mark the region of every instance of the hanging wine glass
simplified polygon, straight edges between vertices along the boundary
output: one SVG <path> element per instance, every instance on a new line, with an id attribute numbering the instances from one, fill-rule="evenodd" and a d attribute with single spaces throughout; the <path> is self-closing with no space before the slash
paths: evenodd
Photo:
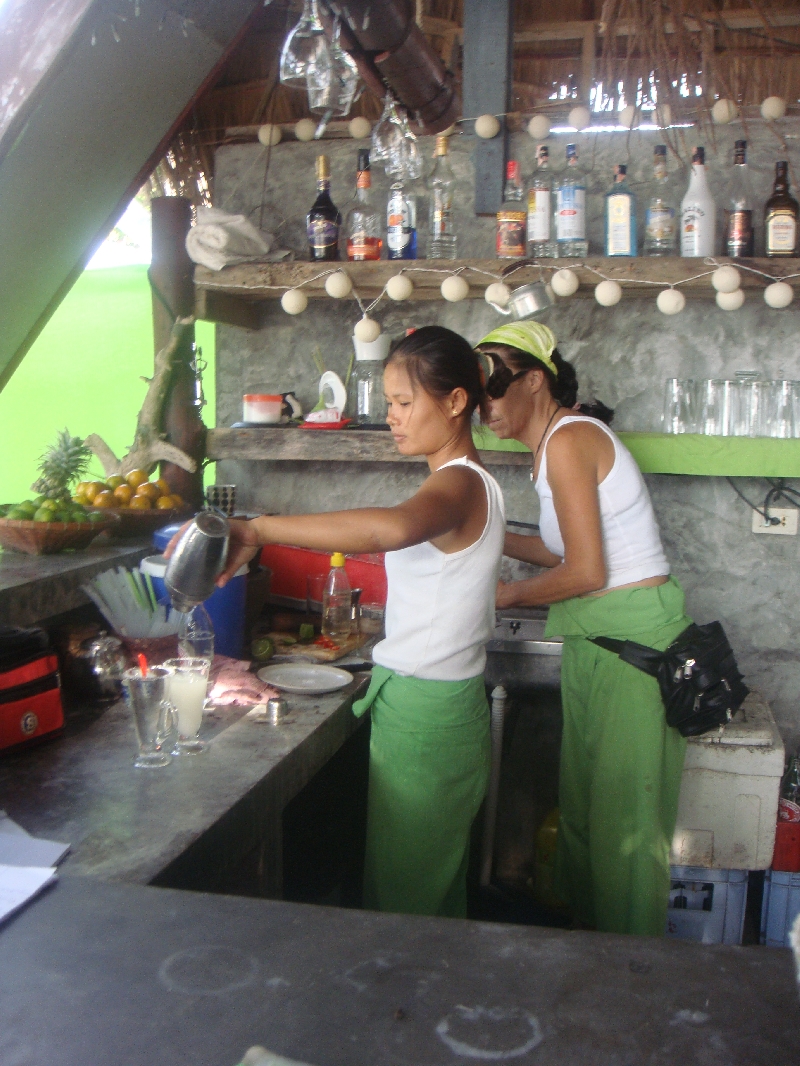
<path id="1" fill-rule="evenodd" d="M 329 47 L 322 23 L 319 17 L 317 0 L 304 0 L 304 7 L 299 21 L 287 37 L 281 53 L 279 79 L 282 84 L 295 88 L 306 89 L 310 78 L 324 81 L 329 74 L 331 63 Z"/>
<path id="2" fill-rule="evenodd" d="M 384 109 L 380 119 L 374 128 L 372 134 L 372 160 L 382 161 L 387 175 L 401 175 L 404 171 L 404 139 L 399 117 L 397 113 L 395 103 L 391 95 L 387 94 L 384 100 Z"/>
<path id="3" fill-rule="evenodd" d="M 408 122 L 408 113 L 402 108 L 397 110 L 399 125 L 403 137 L 402 146 L 402 164 L 405 176 L 410 179 L 415 180 L 421 177 L 423 172 L 423 162 L 418 146 L 417 139 L 410 129 Z"/>
<path id="4" fill-rule="evenodd" d="M 359 73 L 355 60 L 340 46 L 340 23 L 337 18 L 334 27 L 333 36 L 328 48 L 330 64 L 322 76 L 318 70 L 310 70 L 307 79 L 307 85 L 310 110 L 314 113 L 326 115 L 330 117 L 342 117 L 348 114 L 353 104 L 359 79 Z"/>

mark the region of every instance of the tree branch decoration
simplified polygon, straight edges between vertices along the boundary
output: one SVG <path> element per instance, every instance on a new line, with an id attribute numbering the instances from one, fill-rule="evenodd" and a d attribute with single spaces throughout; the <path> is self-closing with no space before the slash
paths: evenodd
<path id="1" fill-rule="evenodd" d="M 194 316 L 176 319 L 167 343 L 155 356 L 153 377 L 148 380 L 148 389 L 138 416 L 134 441 L 128 453 L 120 460 L 98 434 L 90 434 L 83 443 L 99 458 L 107 477 L 113 474 L 126 475 L 135 469 L 142 469 L 150 473 L 159 462 L 164 461 L 172 463 L 191 473 L 196 470 L 196 462 L 182 450 L 168 442 L 162 428 L 164 406 L 169 389 L 173 365 L 173 357 L 184 334 L 194 323 Z"/>

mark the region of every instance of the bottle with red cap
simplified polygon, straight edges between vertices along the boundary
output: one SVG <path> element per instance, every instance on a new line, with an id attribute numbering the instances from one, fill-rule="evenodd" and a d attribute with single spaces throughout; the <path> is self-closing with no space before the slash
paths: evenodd
<path id="1" fill-rule="evenodd" d="M 523 203 L 524 187 L 521 178 L 519 161 L 509 160 L 507 164 L 503 204 L 497 213 L 496 246 L 496 254 L 498 258 L 524 258 L 526 254 L 526 233 L 527 213 Z"/>

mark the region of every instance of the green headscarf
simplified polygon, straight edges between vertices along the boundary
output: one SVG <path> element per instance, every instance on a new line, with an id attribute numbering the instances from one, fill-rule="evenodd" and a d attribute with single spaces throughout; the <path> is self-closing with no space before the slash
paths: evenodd
<path id="1" fill-rule="evenodd" d="M 478 346 L 486 344 L 504 345 L 518 349 L 536 358 L 557 377 L 558 371 L 551 357 L 557 342 L 554 334 L 546 325 L 534 320 L 503 324 L 493 330 L 480 341 Z"/>

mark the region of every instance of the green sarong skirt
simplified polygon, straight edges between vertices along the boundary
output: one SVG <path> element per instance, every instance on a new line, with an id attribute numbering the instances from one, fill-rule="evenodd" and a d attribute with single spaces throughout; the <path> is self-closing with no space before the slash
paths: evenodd
<path id="1" fill-rule="evenodd" d="M 359 716 L 371 707 L 371 730 L 364 905 L 371 909 L 402 913 L 466 917 L 466 876 L 471 826 L 487 790 L 491 761 L 490 718 L 482 675 L 463 681 L 435 681 L 403 676 L 376 664 L 367 695 L 352 706 Z"/>

